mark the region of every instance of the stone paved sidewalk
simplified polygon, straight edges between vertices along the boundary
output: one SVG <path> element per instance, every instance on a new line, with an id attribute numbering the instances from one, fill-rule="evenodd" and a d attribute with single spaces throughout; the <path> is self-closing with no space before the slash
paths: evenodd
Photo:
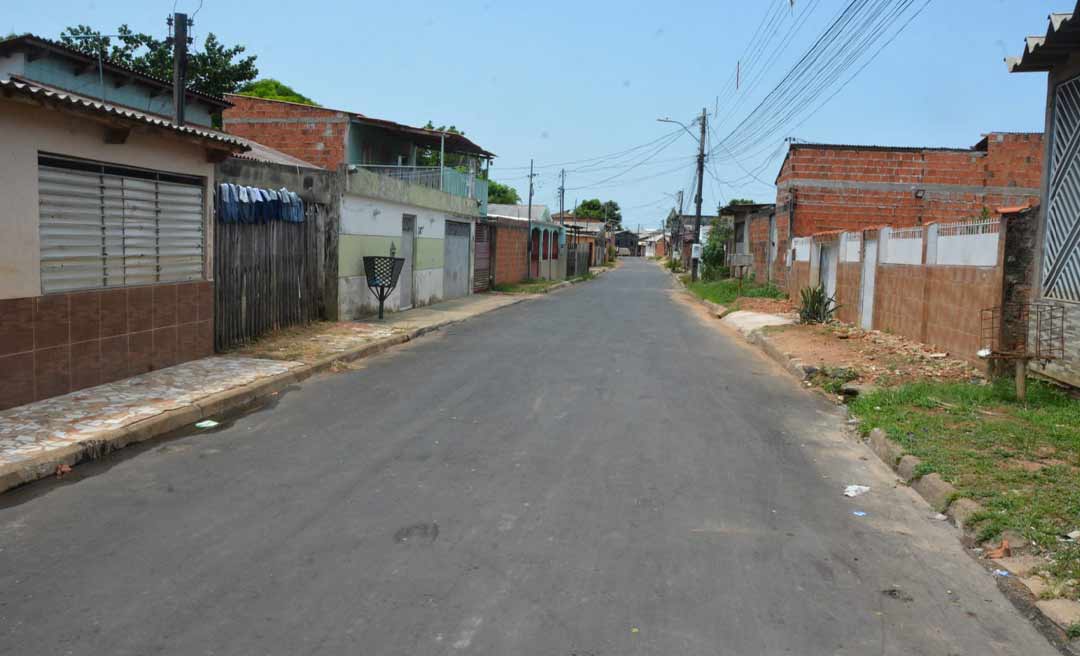
<path id="1" fill-rule="evenodd" d="M 108 431 L 191 405 L 201 399 L 289 371 L 302 363 L 230 357 L 210 357 L 17 407 L 0 412 L 0 467 L 30 460 L 47 452 L 95 440 Z"/>
<path id="2" fill-rule="evenodd" d="M 206 358 L 10 409 L 0 412 L 0 491 L 50 474 L 58 464 L 71 464 L 96 455 L 106 443 L 109 449 L 158 435 L 258 397 L 342 361 L 370 355 L 434 329 L 520 302 L 528 297 L 490 294 L 473 296 L 390 315 L 383 321 L 324 323 L 284 331 L 231 354 Z"/>

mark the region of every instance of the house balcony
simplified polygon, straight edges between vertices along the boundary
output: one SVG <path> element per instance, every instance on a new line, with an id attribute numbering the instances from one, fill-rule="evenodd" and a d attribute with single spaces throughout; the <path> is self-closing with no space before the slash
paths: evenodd
<path id="1" fill-rule="evenodd" d="M 477 213 L 481 216 L 487 216 L 488 194 L 488 181 L 473 174 L 466 173 L 450 168 L 412 166 L 359 164 L 349 167 L 352 173 L 362 172 L 394 180 L 408 188 L 428 190 L 470 201 L 474 201 L 476 205 L 470 205 L 471 213 Z M 439 198 L 425 192 L 418 192 L 421 197 Z M 380 180 L 379 188 L 385 191 L 392 191 Z M 416 203 L 427 206 L 431 206 L 425 203 Z M 455 206 L 459 203 L 450 203 Z"/>

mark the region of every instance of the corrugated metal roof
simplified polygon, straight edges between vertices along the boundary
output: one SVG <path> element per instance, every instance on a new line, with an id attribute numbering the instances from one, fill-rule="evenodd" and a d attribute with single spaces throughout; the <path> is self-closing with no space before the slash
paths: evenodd
<path id="1" fill-rule="evenodd" d="M 24 34 L 0 40 L 0 54 L 23 47 L 28 46 L 52 50 L 88 63 L 97 63 L 97 58 L 58 41 L 47 39 L 31 34 Z M 172 80 L 162 78 L 141 72 L 108 59 L 103 59 L 102 63 L 104 70 L 119 72 L 161 87 L 171 90 L 173 85 Z M 232 106 L 223 97 L 203 92 L 189 87 L 186 92 L 222 107 Z"/>
<path id="2" fill-rule="evenodd" d="M 234 151 L 245 150 L 249 147 L 232 135 L 212 130 L 187 126 L 178 126 L 166 118 L 106 103 L 56 88 L 14 79 L 0 80 L 0 91 L 5 96 L 19 95 L 41 101 L 52 102 L 62 107 L 89 113 L 103 115 L 161 128 L 172 132 L 205 140 Z"/>
<path id="3" fill-rule="evenodd" d="M 1080 21 L 1074 19 L 1080 13 L 1080 0 L 1072 13 L 1053 13 L 1048 18 L 1048 25 L 1044 36 L 1026 36 L 1024 52 L 1018 57 L 1007 57 L 1005 61 L 1010 72 L 1046 72 L 1054 66 L 1065 61 L 1070 54 L 1080 50 Z"/>

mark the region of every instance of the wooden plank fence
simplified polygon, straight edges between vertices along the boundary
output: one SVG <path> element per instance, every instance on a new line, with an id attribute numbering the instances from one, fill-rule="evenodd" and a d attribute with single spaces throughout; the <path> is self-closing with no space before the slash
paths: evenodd
<path id="1" fill-rule="evenodd" d="M 324 316 L 324 282 L 320 267 L 322 244 L 320 225 L 326 208 L 317 204 L 305 205 L 305 220 L 301 224 L 274 220 L 259 224 L 215 223 L 215 349 L 220 352 L 245 344 L 272 330 L 313 322 Z"/>

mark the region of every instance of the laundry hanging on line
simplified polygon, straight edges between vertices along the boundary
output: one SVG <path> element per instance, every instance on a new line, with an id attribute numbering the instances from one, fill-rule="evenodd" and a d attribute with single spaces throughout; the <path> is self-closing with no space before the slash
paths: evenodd
<path id="1" fill-rule="evenodd" d="M 283 188 L 279 190 L 265 189 L 227 183 L 220 183 L 216 194 L 216 211 L 219 222 L 252 224 L 265 223 L 272 220 L 278 220 L 295 223 L 303 223 L 305 213 L 303 200 L 296 193 Z"/>

